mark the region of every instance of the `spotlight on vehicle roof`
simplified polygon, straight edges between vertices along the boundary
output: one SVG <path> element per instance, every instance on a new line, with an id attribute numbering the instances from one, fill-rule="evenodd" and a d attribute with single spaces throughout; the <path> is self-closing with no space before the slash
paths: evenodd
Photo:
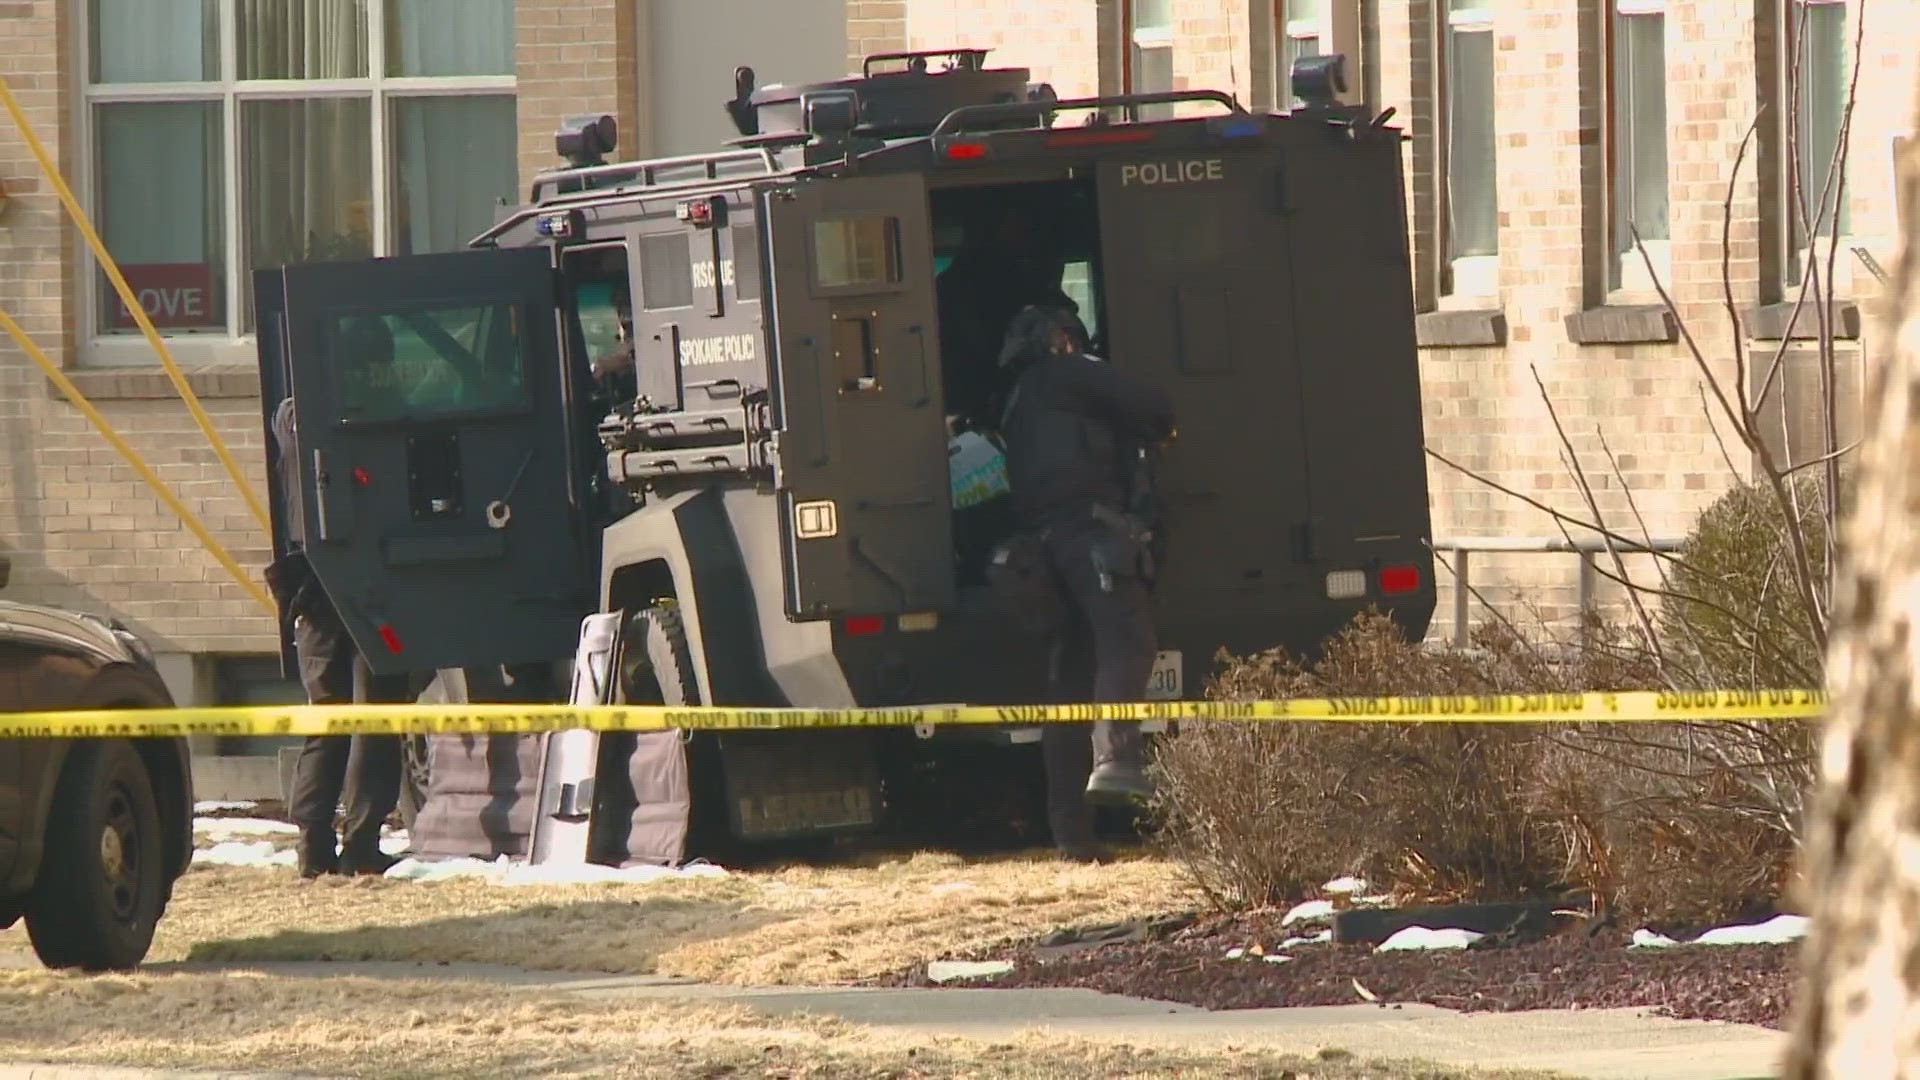
<path id="1" fill-rule="evenodd" d="M 578 168 L 596 166 L 605 163 L 605 155 L 613 151 L 617 143 L 616 119 L 610 115 L 581 115 L 565 118 L 555 138 L 556 151 L 571 167 Z"/>
<path id="2" fill-rule="evenodd" d="M 1308 109 L 1332 109 L 1339 105 L 1339 95 L 1347 90 L 1343 53 L 1319 56 L 1301 57 L 1294 62 L 1290 75 L 1292 94 Z"/>

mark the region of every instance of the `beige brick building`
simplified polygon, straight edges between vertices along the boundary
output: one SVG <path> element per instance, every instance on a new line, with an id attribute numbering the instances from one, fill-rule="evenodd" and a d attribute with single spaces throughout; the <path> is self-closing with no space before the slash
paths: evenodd
<path id="1" fill-rule="evenodd" d="M 1535 499 L 1585 515 L 1534 378 L 1542 380 L 1611 520 L 1631 523 L 1626 487 L 1654 534 L 1676 535 L 1732 476 L 1702 406 L 1701 379 L 1638 258 L 1618 245 L 1630 214 L 1689 331 L 1719 377 L 1731 379 L 1736 349 L 1772 356 L 1797 279 L 1782 152 L 1788 117 L 1824 155 L 1831 150 L 1862 0 L 714 0 L 0 0 L 0 73 L 127 272 L 221 435 L 262 492 L 262 439 L 250 309 L 250 268 L 335 252 L 391 254 L 456 247 L 551 159 L 551 132 L 562 115 L 603 110 L 620 118 L 623 153 L 687 153 L 721 138 L 733 63 L 753 63 L 765 81 L 825 77 L 891 49 L 992 46 L 996 63 L 1027 65 L 1066 96 L 1134 89 L 1221 87 L 1256 109 L 1289 105 L 1283 72 L 1302 53 L 1345 52 L 1355 99 L 1393 107 L 1408 132 L 1409 191 L 1430 449 Z M 272 622 L 11 342 L 0 340 L 0 545 L 16 562 L 11 596 L 115 613 L 159 643 L 183 699 L 225 703 L 291 694 L 274 672 Z M 9 123 L 0 127 L 0 307 L 12 314 L 243 564 L 257 572 L 268 543 Z M 1883 0 L 1868 7 L 1836 273 L 1844 385 L 1854 387 L 1877 285 L 1852 247 L 1891 265 L 1897 230 L 1892 161 L 1912 122 L 1918 0 Z M 1432 469 L 1435 532 L 1444 536 L 1553 536 L 1552 523 L 1522 503 L 1437 464 Z M 1477 556 L 1473 572 L 1496 599 L 1521 586 L 1564 604 L 1574 578 L 1565 556 Z M 1754 148 L 1732 193 L 1729 279 L 1745 333 L 1736 340 L 1723 311 L 1720 233 L 1728 180 L 1742 136 L 1762 105 Z M 1796 452 L 1812 453 L 1809 343 L 1788 342 Z M 1786 27 L 1804 17 L 1804 95 L 1786 100 Z"/>

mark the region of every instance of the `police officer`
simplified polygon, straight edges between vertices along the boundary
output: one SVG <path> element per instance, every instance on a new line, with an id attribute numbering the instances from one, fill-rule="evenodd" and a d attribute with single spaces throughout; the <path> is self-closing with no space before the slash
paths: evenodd
<path id="1" fill-rule="evenodd" d="M 378 846 L 381 827 L 397 805 L 402 769 L 401 739 L 397 736 L 308 737 L 298 758 L 289 811 L 301 831 L 297 854 L 303 879 L 330 873 L 379 875 L 395 864 Z M 355 645 L 304 554 L 304 501 L 293 398 L 286 398 L 271 420 L 293 550 L 275 561 L 267 574 L 283 615 L 291 618 L 302 683 L 311 704 L 362 702 L 400 703 L 413 700 L 408 676 L 375 676 Z M 393 340 L 383 321 L 371 317 L 349 324 L 339 343 L 338 356 L 361 367 L 362 383 L 370 388 L 392 383 Z M 342 846 L 336 847 L 334 815 L 346 787 L 346 812 Z"/>
<path id="2" fill-rule="evenodd" d="M 1151 570 L 1145 523 L 1132 514 L 1141 450 L 1173 438 L 1173 406 L 1161 390 L 1120 373 L 1088 351 L 1086 328 L 1072 311 L 1050 305 L 1027 307 L 1012 321 L 1000 360 L 1017 374 L 1001 426 L 1018 534 L 1003 552 L 1001 581 L 1026 580 L 1028 596 L 1015 599 L 1048 641 L 1053 682 L 1058 691 L 1077 652 L 1090 640 L 1093 702 L 1134 702 L 1144 697 L 1158 646 L 1150 599 Z M 1043 734 L 1050 822 L 1058 849 L 1071 858 L 1095 857 L 1090 801 L 1131 802 L 1153 794 L 1144 772 L 1143 737 L 1137 724 L 1100 721 L 1091 726 L 1048 725 Z"/>

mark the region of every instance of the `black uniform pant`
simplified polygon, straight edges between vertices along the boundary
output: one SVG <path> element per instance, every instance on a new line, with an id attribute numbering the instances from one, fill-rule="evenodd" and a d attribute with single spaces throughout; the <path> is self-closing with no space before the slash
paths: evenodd
<path id="1" fill-rule="evenodd" d="M 309 736 L 297 762 L 289 810 L 307 845 L 320 848 L 316 856 L 324 862 L 333 851 L 334 814 L 345 793 L 344 849 L 353 854 L 370 855 L 377 851 L 381 826 L 397 805 L 402 773 L 402 745 L 398 736 Z M 408 676 L 375 676 L 329 607 L 321 609 L 295 618 L 295 641 L 303 685 L 312 704 L 402 703 L 414 700 Z"/>
<path id="2" fill-rule="evenodd" d="M 1032 542 L 1031 565 L 1023 568 L 1029 594 L 1022 602 L 1031 628 L 1039 633 L 1047 650 L 1052 694 L 1056 703 L 1126 703 L 1140 700 L 1145 694 L 1157 649 L 1150 594 L 1127 541 L 1112 530 L 1092 525 L 1046 529 Z M 1144 740 L 1137 723 L 1100 721 L 1089 724 L 1049 724 L 1042 728 L 1042 749 L 1047 781 L 1047 805 L 1056 843 L 1084 842 L 1092 837 L 1093 813 L 1084 796 L 1091 770 L 1108 765 L 1142 768 Z"/>

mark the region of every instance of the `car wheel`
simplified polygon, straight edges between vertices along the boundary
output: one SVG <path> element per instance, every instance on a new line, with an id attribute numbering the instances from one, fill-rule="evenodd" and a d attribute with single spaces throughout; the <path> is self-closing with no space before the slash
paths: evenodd
<path id="1" fill-rule="evenodd" d="M 144 762 L 125 740 L 86 741 L 74 744 L 57 784 L 53 805 L 61 810 L 47 824 L 42 864 L 26 916 L 29 937 L 37 955 L 48 967 L 114 971 L 135 968 L 145 958 L 167 899 L 166 854 L 154 792 Z"/>

